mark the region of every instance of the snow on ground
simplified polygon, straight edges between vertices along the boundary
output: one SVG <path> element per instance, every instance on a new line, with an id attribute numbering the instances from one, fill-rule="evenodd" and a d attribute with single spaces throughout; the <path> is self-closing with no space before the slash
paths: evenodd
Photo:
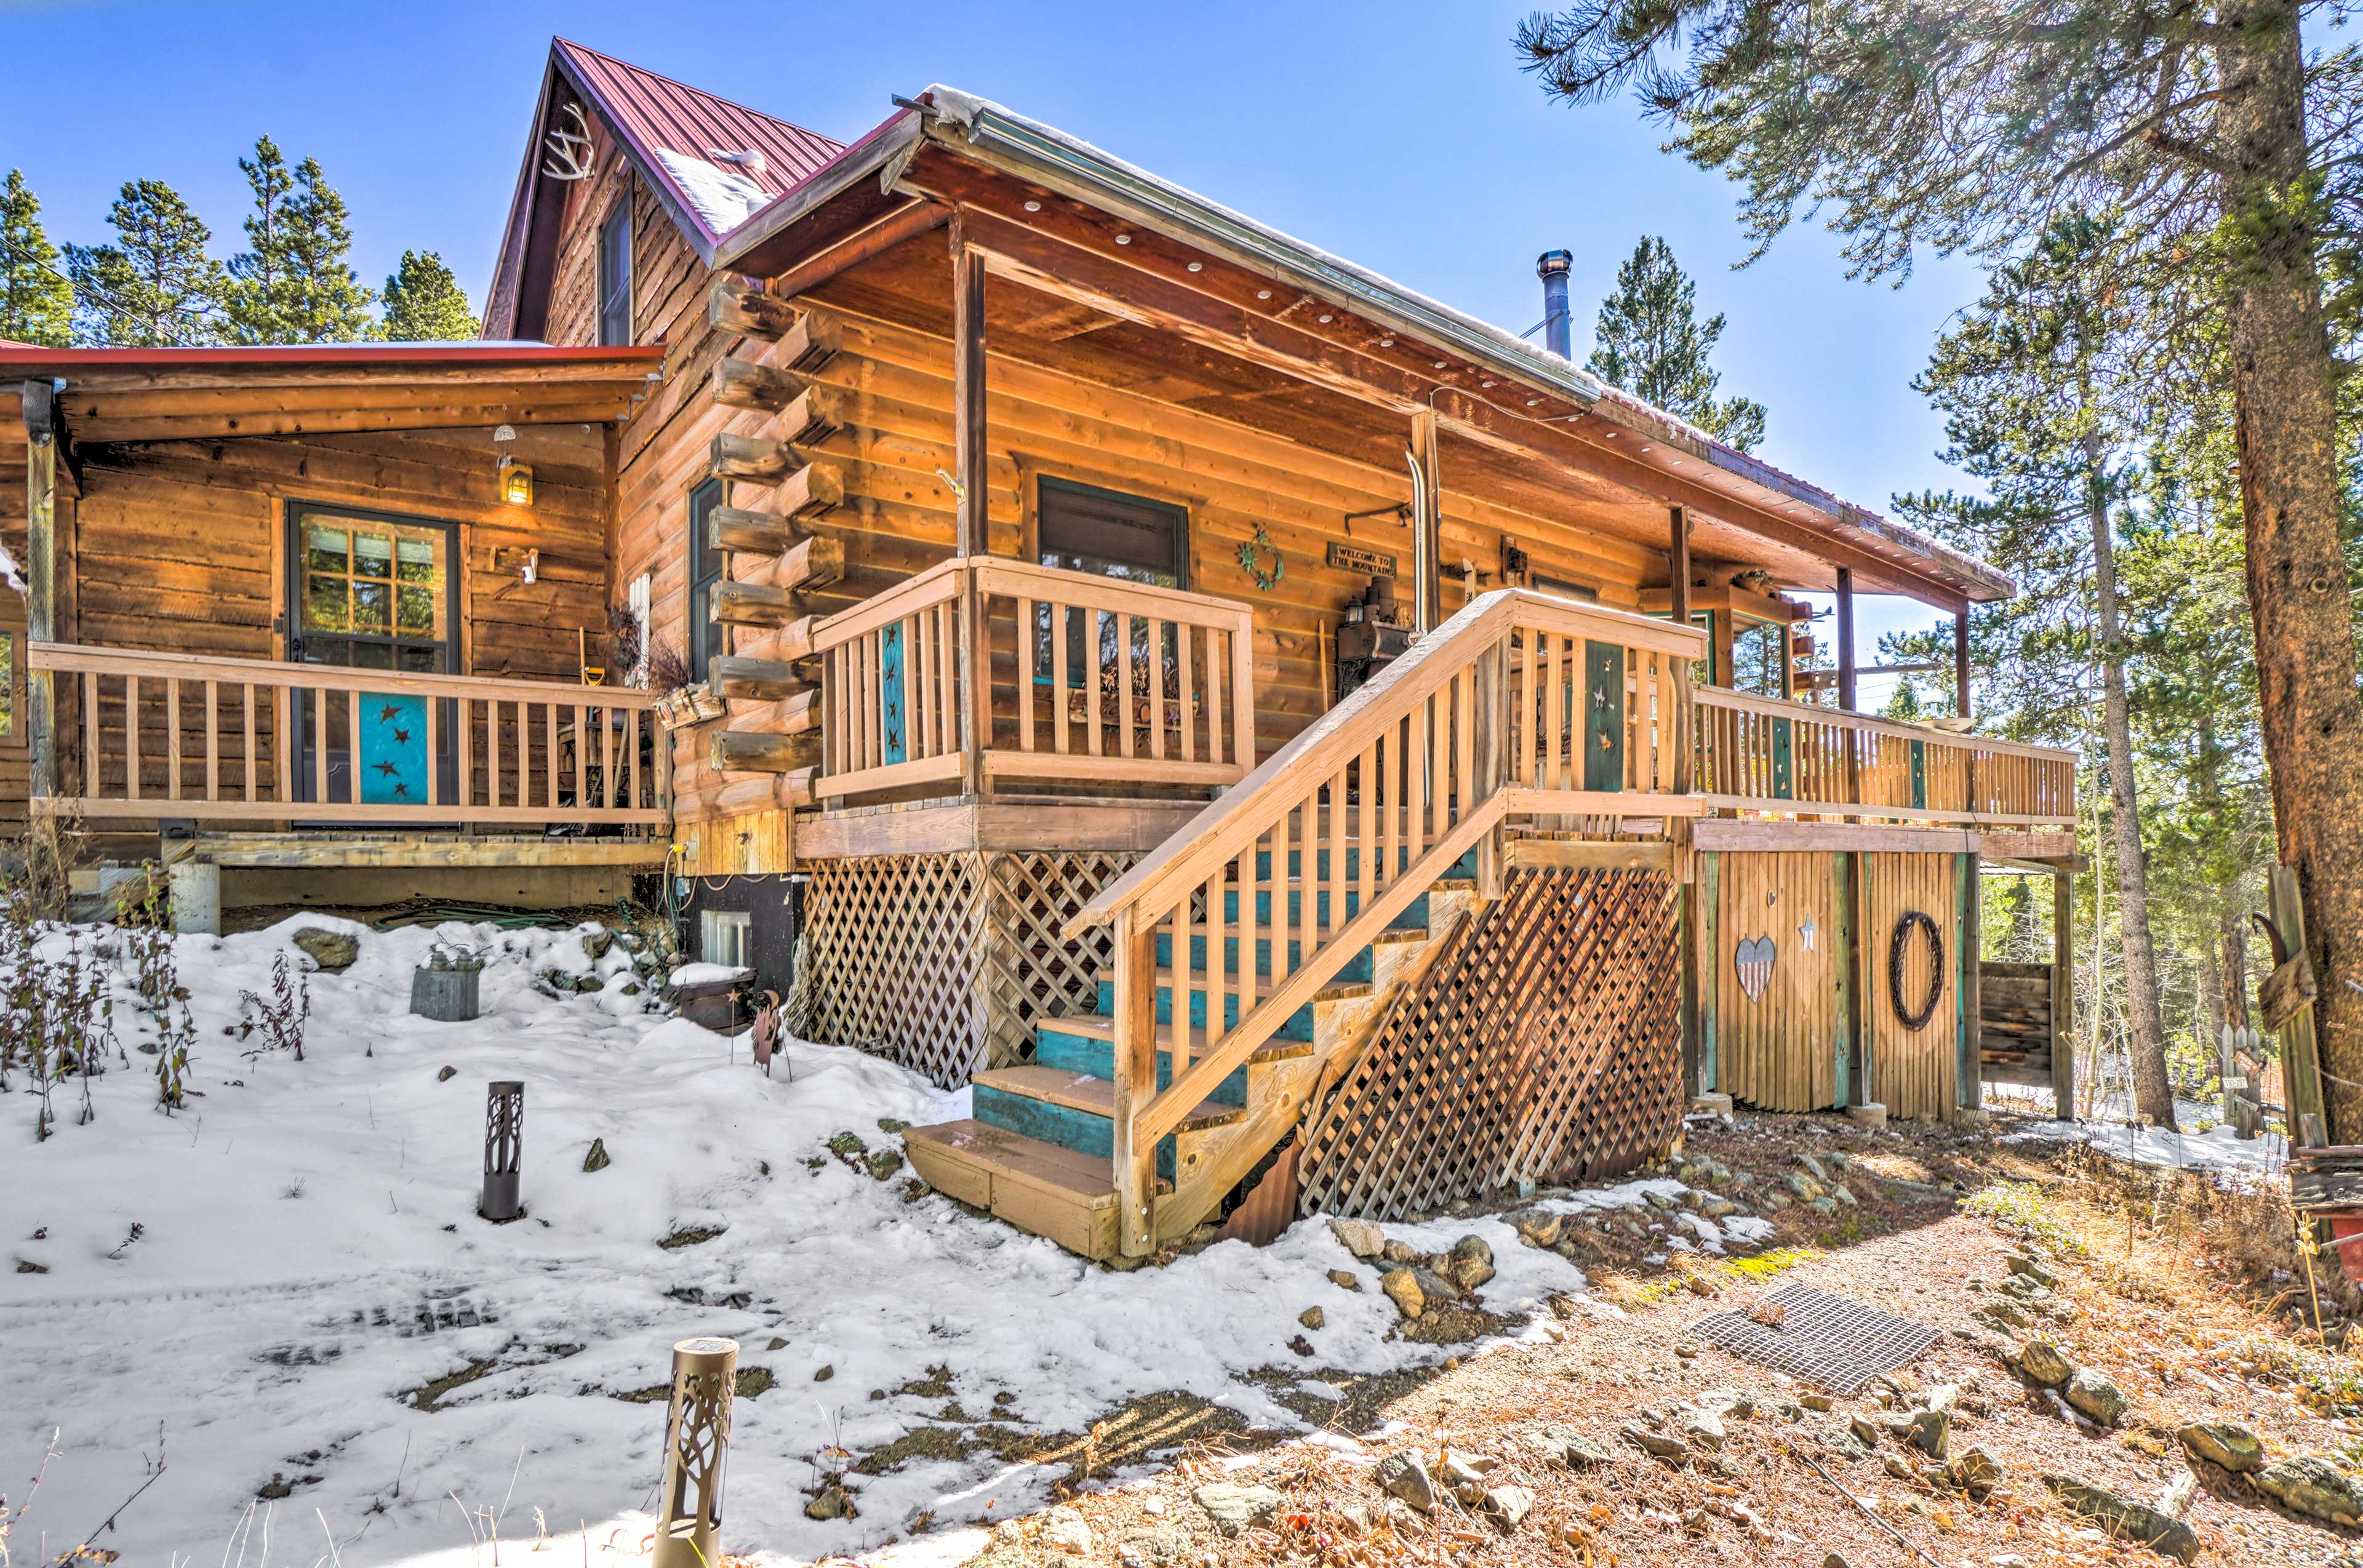
<path id="1" fill-rule="evenodd" d="M 2241 1139 L 2228 1124 L 2219 1124 L 2203 1132 L 2176 1132 L 2154 1126 L 2097 1121 L 2074 1122 L 2042 1119 L 2001 1135 L 1999 1140 L 2005 1143 L 2033 1139 L 2088 1142 L 2102 1151 L 2134 1162 L 2156 1165 L 2269 1175 L 2279 1173 L 2288 1162 L 2287 1141 L 2281 1134 L 2268 1132 L 2255 1139 Z"/>
<path id="2" fill-rule="evenodd" d="M 1308 1305 L 1327 1315 L 1313 1366 L 1370 1373 L 1440 1359 L 1445 1351 L 1386 1338 L 1394 1310 L 1325 1225 L 1301 1224 L 1268 1249 L 1226 1242 L 1165 1268 L 1115 1274 L 1009 1228 L 851 1168 L 826 1145 L 849 1130 L 875 1151 L 897 1147 L 881 1118 L 917 1124 L 966 1115 L 968 1100 L 863 1052 L 790 1042 L 766 1079 L 739 1041 L 649 1011 L 620 946 L 593 961 L 582 930 L 514 932 L 455 925 L 384 932 L 310 916 L 254 934 L 176 940 L 197 1029 L 187 1109 L 162 1114 L 127 979 L 116 986 L 116 1025 L 130 1054 L 91 1085 L 95 1119 L 78 1126 L 79 1085 L 61 1086 L 57 1133 L 39 1145 L 23 1073 L 0 1101 L 0 1468 L 15 1505 L 54 1428 L 59 1451 L 15 1542 L 34 1539 L 44 1559 L 87 1533 L 163 1465 L 100 1544 L 143 1566 L 293 1532 L 308 1558 L 333 1534 L 340 1565 L 468 1560 L 493 1511 L 509 1541 L 547 1530 L 576 1551 L 633 1553 L 645 1537 L 660 1464 L 664 1406 L 612 1397 L 665 1382 L 674 1341 L 724 1333 L 777 1384 L 738 1406 L 727 1483 L 729 1548 L 793 1561 L 873 1547 L 928 1510 L 946 1527 L 1030 1510 L 1061 1470 L 920 1459 L 858 1485 L 859 1521 L 820 1524 L 802 1515 L 829 1444 L 864 1451 L 932 1421 L 949 1401 L 893 1391 L 942 1365 L 966 1411 L 993 1408 L 1046 1431 L 1077 1431 L 1128 1397 L 1182 1388 L 1272 1426 L 1300 1423 L 1239 1372 L 1300 1362 L 1286 1347 Z M 360 935 L 360 959 L 346 973 L 308 974 L 311 1018 L 304 1062 L 234 1037 L 241 992 L 271 993 L 272 961 L 305 925 Z M 1491 1217 L 1388 1228 L 1424 1251 L 1483 1235 L 1501 1270 L 1484 1296 L 1505 1313 L 1582 1285 L 1580 1273 Z M 525 1081 L 523 1221 L 496 1227 L 477 1218 L 486 1081 Z M 411 972 L 438 940 L 485 952 L 479 1021 L 440 1025 L 407 1014 Z M 1566 1209 L 1635 1205 L 1655 1182 L 1552 1200 Z M 419 1410 L 407 1391 L 484 1362 L 485 1372 Z M 693 1227 L 721 1234 L 671 1250 L 658 1243 Z M 594 1173 L 581 1167 L 594 1137 L 613 1162 Z M 1336 1267 L 1363 1275 L 1359 1294 L 1324 1279 Z M 537 976 L 591 976 L 564 996 Z"/>

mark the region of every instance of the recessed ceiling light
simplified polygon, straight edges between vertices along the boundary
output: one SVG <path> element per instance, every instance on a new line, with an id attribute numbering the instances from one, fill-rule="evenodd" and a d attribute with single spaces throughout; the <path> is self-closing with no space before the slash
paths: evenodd
<path id="1" fill-rule="evenodd" d="M 1192 261 L 1187 265 L 1187 270 L 1191 272 L 1195 273 L 1203 271 L 1203 262 L 1196 261 Z"/>
<path id="2" fill-rule="evenodd" d="M 1334 320 L 1334 317 L 1330 314 L 1324 313 L 1317 317 L 1318 323 L 1328 324 Z"/>
<path id="3" fill-rule="evenodd" d="M 1526 406 L 1530 407 L 1537 406 L 1541 400 L 1538 398 L 1529 398 L 1526 402 Z"/>
<path id="4" fill-rule="evenodd" d="M 1642 452 L 1646 453 L 1653 450 L 1650 446 L 1645 445 L 1639 449 Z"/>
<path id="5" fill-rule="evenodd" d="M 1115 238 L 1115 242 L 1120 245 L 1128 245 L 1131 241 L 1131 236 L 1127 233 L 1119 233 Z"/>
<path id="6" fill-rule="evenodd" d="M 1481 388 L 1490 389 L 1495 385 L 1494 382 L 1488 380 L 1481 383 Z"/>
<path id="7" fill-rule="evenodd" d="M 1439 370 L 1447 368 L 1448 361 L 1434 361 L 1433 368 Z"/>
<path id="8" fill-rule="evenodd" d="M 1384 338 L 1380 340 L 1379 346 L 1382 348 L 1390 348 L 1393 346 L 1394 340 L 1391 338 Z"/>
<path id="9" fill-rule="evenodd" d="M 1041 211 L 1041 203 L 1037 200 L 1027 200 L 1024 205 L 1024 209 L 1029 213 Z"/>
<path id="10" fill-rule="evenodd" d="M 1270 300 L 1272 292 L 1269 289 L 1259 289 L 1257 294 L 1257 299 L 1261 300 Z"/>

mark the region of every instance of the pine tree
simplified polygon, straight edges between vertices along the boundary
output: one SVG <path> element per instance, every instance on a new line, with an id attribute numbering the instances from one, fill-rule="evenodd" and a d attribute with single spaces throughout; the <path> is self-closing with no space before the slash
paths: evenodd
<path id="1" fill-rule="evenodd" d="M 211 231 L 172 188 L 160 181 L 138 180 L 123 185 L 108 214 L 117 242 L 96 247 L 68 245 L 63 249 L 75 295 L 77 338 L 89 344 L 151 347 L 203 344 L 219 341 L 218 317 L 226 281 L 220 264 L 205 253 Z"/>
<path id="2" fill-rule="evenodd" d="M 1592 103 L 1632 84 L 1647 112 L 1674 125 L 1673 148 L 1744 183 L 1742 211 L 1760 253 L 1798 215 L 1827 211 L 1856 275 L 1904 277 L 1921 246 L 1998 256 L 2023 250 L 2064 206 L 2121 211 L 2127 229 L 2153 240 L 2174 281 L 2224 323 L 2235 421 L 2247 595 L 2280 860 L 2296 872 L 2318 992 L 2314 1013 L 2332 1142 L 2363 1141 L 2363 715 L 2346 544 L 2351 517 L 2340 403 L 2350 378 L 2332 342 L 2363 317 L 2363 71 L 2352 48 L 2308 45 L 2307 28 L 2336 28 L 2344 0 L 2061 0 L 2041 6 L 1956 1 L 1844 0 L 1781 7 L 1758 0 L 1581 0 L 1523 24 L 1515 47 L 1555 97 Z"/>
<path id="3" fill-rule="evenodd" d="M 58 348 L 72 340 L 73 295 L 71 284 L 60 266 L 60 253 L 47 238 L 39 219 L 40 205 L 19 171 L 11 169 L 0 192 L 0 339 Z"/>
<path id="4" fill-rule="evenodd" d="M 1753 449 L 1763 439 L 1766 412 L 1762 405 L 1740 396 L 1718 402 L 1714 395 L 1721 378 L 1707 361 L 1726 324 L 1721 313 L 1701 322 L 1695 316 L 1693 283 L 1676 262 L 1665 239 L 1645 235 L 1617 273 L 1615 291 L 1602 304 L 1595 329 L 1595 346 L 1586 367 L 1611 384 L 1688 421 L 1743 452 Z"/>
<path id="5" fill-rule="evenodd" d="M 383 293 L 385 310 L 379 335 L 393 341 L 456 341 L 474 339 L 479 334 L 478 321 L 453 273 L 437 252 L 405 250 L 395 273 L 387 277 Z"/>
<path id="6" fill-rule="evenodd" d="M 367 310 L 376 295 L 361 285 L 349 261 L 351 242 L 348 211 L 341 196 L 327 183 L 318 161 L 307 156 L 295 169 L 294 191 L 288 201 L 288 266 L 293 293 L 287 340 L 311 342 L 350 341 L 370 337 L 372 323 Z"/>
<path id="7" fill-rule="evenodd" d="M 288 203 L 294 181 L 279 149 L 267 134 L 257 140 L 254 158 L 239 161 L 253 194 L 255 210 L 243 220 L 249 248 L 229 261 L 225 309 L 229 339 L 245 344 L 276 344 L 292 340 L 291 325 L 297 308 L 291 266 Z"/>

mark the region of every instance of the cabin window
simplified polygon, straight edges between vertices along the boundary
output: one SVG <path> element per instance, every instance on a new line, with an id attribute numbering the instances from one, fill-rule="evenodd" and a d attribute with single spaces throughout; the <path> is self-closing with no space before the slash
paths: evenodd
<path id="1" fill-rule="evenodd" d="M 689 496 L 689 550 L 688 651 L 692 682 L 705 681 L 711 658 L 722 652 L 721 629 L 711 618 L 712 590 L 723 578 L 724 553 L 713 546 L 708 533 L 711 512 L 721 504 L 723 484 L 719 479 L 708 479 L 697 486 Z"/>
<path id="2" fill-rule="evenodd" d="M 700 951 L 703 962 L 741 968 L 751 967 L 751 915 L 747 912 L 707 910 L 701 914 Z"/>
<path id="3" fill-rule="evenodd" d="M 1169 588 L 1187 586 L 1187 509 L 1179 506 L 1046 475 L 1037 482 L 1037 555 L 1042 565 Z M 1068 612 L 1069 684 L 1082 684 L 1088 672 L 1083 614 Z M 1048 606 L 1037 611 L 1037 679 L 1050 680 L 1053 668 Z M 1110 681 L 1117 665 L 1116 617 L 1099 617 L 1102 668 Z M 1149 664 L 1146 623 L 1134 623 L 1136 669 L 1145 671 Z M 1167 627 L 1163 654 L 1170 687 L 1177 648 L 1173 628 Z"/>
<path id="4" fill-rule="evenodd" d="M 451 526 L 305 507 L 296 510 L 294 528 L 298 605 L 292 654 L 298 662 L 425 673 L 448 673 L 452 632 Z"/>
<path id="5" fill-rule="evenodd" d="M 599 323 L 597 342 L 601 345 L 625 345 L 632 341 L 632 267 L 630 221 L 632 204 L 627 195 L 618 201 L 600 228 L 598 252 L 599 272 Z"/>

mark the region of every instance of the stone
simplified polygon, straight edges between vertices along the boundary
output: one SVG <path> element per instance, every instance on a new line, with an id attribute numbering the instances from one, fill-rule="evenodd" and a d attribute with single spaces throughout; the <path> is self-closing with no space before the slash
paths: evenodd
<path id="1" fill-rule="evenodd" d="M 1453 1301 L 1460 1296 L 1461 1290 L 1457 1282 L 1443 1276 L 1428 1269 L 1415 1267 L 1412 1272 L 1426 1303 L 1430 1305 Z"/>
<path id="2" fill-rule="evenodd" d="M 1348 1291 L 1359 1292 L 1360 1286 L 1359 1277 L 1352 1272 L 1345 1270 L 1329 1270 L 1326 1276 L 1332 1284 Z"/>
<path id="3" fill-rule="evenodd" d="M 1737 1206 L 1729 1200 L 1717 1196 L 1709 1196 L 1701 1203 L 1698 1212 L 1706 1218 L 1718 1219 L 1729 1217 L 1737 1211 Z"/>
<path id="4" fill-rule="evenodd" d="M 1837 1203 L 1844 1206 L 1858 1206 L 1858 1200 L 1844 1184 L 1835 1184 L 1830 1190 L 1830 1197 Z"/>
<path id="5" fill-rule="evenodd" d="M 1039 1540 L 1045 1546 L 1057 1551 L 1087 1556 L 1092 1552 L 1093 1545 L 1093 1532 L 1082 1515 L 1071 1507 L 1060 1506 L 1048 1509 L 1039 1531 Z"/>
<path id="6" fill-rule="evenodd" d="M 1748 1391 L 1736 1389 L 1716 1389 L 1701 1396 L 1695 1402 L 1699 1408 L 1734 1418 L 1744 1420 L 1752 1418 L 1755 1413 L 1755 1400 Z"/>
<path id="7" fill-rule="evenodd" d="M 2025 1340 L 2019 1352 L 2019 1367 L 2025 1376 L 2039 1385 L 2056 1387 L 2068 1383 L 2074 1373 L 2074 1367 L 2048 1340 L 2038 1338 Z"/>
<path id="8" fill-rule="evenodd" d="M 584 1173 L 594 1173 L 607 1168 L 612 1162 L 605 1147 L 604 1138 L 595 1138 L 584 1158 L 582 1168 Z"/>
<path id="9" fill-rule="evenodd" d="M 1572 1469 L 1594 1468 L 1612 1462 L 1613 1457 L 1605 1448 L 1587 1436 L 1569 1427 L 1555 1425 L 1545 1429 L 1532 1440 L 1546 1455 Z"/>
<path id="10" fill-rule="evenodd" d="M 1727 1432 L 1721 1419 L 1710 1410 L 1693 1409 L 1682 1413 L 1680 1429 L 1690 1446 L 1712 1452 L 1720 1450 L 1727 1440 Z"/>
<path id="11" fill-rule="evenodd" d="M 437 1082 L 446 1082 L 457 1075 L 457 1069 L 454 1065 L 446 1064 L 438 1071 L 437 1077 Z"/>
<path id="12" fill-rule="evenodd" d="M 1887 1109 L 1884 1105 L 1876 1103 L 1866 1103 L 1847 1107 L 1847 1114 L 1850 1118 L 1866 1127 L 1877 1130 L 1885 1129 L 1888 1119 Z"/>
<path id="13" fill-rule="evenodd" d="M 888 1149 L 875 1151 L 867 1156 L 864 1162 L 869 1174 L 875 1180 L 882 1182 L 889 1180 L 901 1170 L 904 1162 L 904 1155 L 898 1151 Z"/>
<path id="14" fill-rule="evenodd" d="M 1811 1151 L 1800 1151 L 1796 1156 L 1797 1162 L 1804 1167 L 1815 1182 L 1826 1184 L 1830 1180 L 1827 1170 Z"/>
<path id="15" fill-rule="evenodd" d="M 1353 1257 L 1359 1260 L 1368 1260 L 1379 1256 L 1386 1245 L 1386 1240 L 1378 1225 L 1365 1220 L 1333 1218 L 1329 1222 L 1330 1231 Z"/>
<path id="16" fill-rule="evenodd" d="M 2014 1275 L 2023 1277 L 2046 1289 L 2056 1289 L 2058 1284 L 2058 1278 L 2032 1259 L 2022 1255 L 2013 1254 L 2005 1258 L 2005 1263 Z"/>
<path id="17" fill-rule="evenodd" d="M 1882 1430 L 1880 1424 L 1866 1413 L 1857 1412 L 1850 1418 L 1849 1427 L 1856 1440 L 1867 1450 L 1876 1448 Z"/>
<path id="18" fill-rule="evenodd" d="M 849 1496 L 841 1486 L 828 1485 L 806 1505 L 804 1511 L 807 1518 L 822 1521 L 855 1518 L 858 1515 Z"/>
<path id="19" fill-rule="evenodd" d="M 1808 1391 L 1799 1394 L 1798 1402 L 1807 1411 L 1826 1412 L 1832 1409 L 1834 1402 L 1831 1396 L 1825 1394 Z"/>
<path id="20" fill-rule="evenodd" d="M 1628 1423 L 1619 1429 L 1619 1438 L 1678 1469 L 1688 1463 L 1690 1456 L 1688 1445 L 1679 1439 L 1659 1435 L 1636 1423 Z"/>
<path id="21" fill-rule="evenodd" d="M 2102 1427 L 2113 1427 L 2127 1407 L 2128 1399 L 2106 1374 L 2094 1368 L 2079 1368 L 2069 1380 L 2064 1392 L 2069 1404 Z"/>
<path id="22" fill-rule="evenodd" d="M 1977 1496 L 1998 1483 L 2005 1473 L 2002 1463 L 1991 1448 L 1976 1444 L 1950 1462 L 1947 1473 L 1953 1485 Z"/>
<path id="23" fill-rule="evenodd" d="M 1797 1199 L 1810 1203 L 1823 1199 L 1824 1194 L 1822 1186 L 1809 1176 L 1799 1173 L 1791 1173 L 1782 1177 L 1782 1184 Z"/>
<path id="24" fill-rule="evenodd" d="M 1438 1498 L 1434 1482 L 1421 1455 L 1414 1451 L 1390 1456 L 1375 1468 L 1372 1477 L 1381 1489 L 1423 1514 L 1434 1513 Z"/>
<path id="25" fill-rule="evenodd" d="M 1516 1218 L 1514 1225 L 1521 1240 L 1530 1246 L 1545 1249 L 1554 1248 L 1559 1243 L 1565 1216 L 1559 1214 L 1529 1211 Z"/>
<path id="26" fill-rule="evenodd" d="M 1826 1553 L 1822 1568 L 1850 1568 L 1849 1561 L 1838 1552 L 1834 1551 Z"/>
<path id="27" fill-rule="evenodd" d="M 1215 1483 L 1198 1488 L 1193 1495 L 1193 1501 L 1208 1515 L 1220 1533 L 1226 1538 L 1235 1537 L 1248 1529 L 1267 1523 L 1276 1516 L 1283 1501 L 1281 1494 L 1268 1486 Z"/>
<path id="28" fill-rule="evenodd" d="M 2253 1473 L 2253 1484 L 2295 1512 L 2346 1527 L 2363 1527 L 2363 1494 L 2355 1482 L 2324 1461 L 2309 1456 L 2281 1461 Z"/>
<path id="29" fill-rule="evenodd" d="M 834 1365 L 824 1365 L 815 1372 L 813 1378 L 814 1382 L 820 1383 L 831 1380 L 834 1375 Z"/>
<path id="30" fill-rule="evenodd" d="M 1475 1507 L 1481 1499 L 1484 1492 L 1483 1472 L 1470 1462 L 1466 1457 L 1446 1451 L 1435 1474 L 1435 1479 L 1463 1506 Z"/>
<path id="31" fill-rule="evenodd" d="M 2113 1536 L 2148 1546 L 2151 1550 L 2188 1564 L 2195 1560 L 2202 1546 L 2198 1538 L 2189 1526 L 2145 1505 L 2074 1477 L 2051 1472 L 2041 1478 L 2066 1508 L 2094 1522 Z"/>
<path id="32" fill-rule="evenodd" d="M 1720 1093 L 1703 1093 L 1692 1097 L 1690 1109 L 1694 1113 L 1709 1115 L 1729 1120 L 1734 1116 L 1735 1101 L 1731 1095 Z"/>
<path id="33" fill-rule="evenodd" d="M 2008 1302 L 1996 1300 L 1980 1308 L 1975 1316 L 1999 1328 L 2014 1329 L 2022 1329 L 2028 1326 L 2030 1320 L 2025 1313 Z"/>
<path id="34" fill-rule="evenodd" d="M 1934 1459 L 1940 1461 L 1947 1459 L 1951 1417 L 1948 1409 L 1925 1409 L 1913 1414 L 1908 1419 L 1908 1441 Z"/>
<path id="35" fill-rule="evenodd" d="M 2250 1428 L 2235 1422 L 2189 1423 L 2179 1429 L 2177 1436 L 2190 1454 L 2235 1473 L 2253 1472 L 2263 1467 L 2264 1458 L 2260 1437 Z"/>
<path id="36" fill-rule="evenodd" d="M 1490 1265 L 1495 1261 L 1492 1250 L 1483 1239 L 1475 1235 L 1466 1235 L 1456 1242 L 1450 1251 L 1450 1257 L 1455 1260 L 1475 1260 Z"/>
<path id="37" fill-rule="evenodd" d="M 1288 1342 L 1288 1348 L 1294 1353 L 1302 1357 L 1309 1358 L 1316 1354 L 1315 1347 L 1304 1335 L 1300 1334 L 1292 1338 Z"/>
<path id="38" fill-rule="evenodd" d="M 1312 1330 L 1321 1330 L 1325 1325 L 1325 1316 L 1321 1307 L 1315 1306 L 1308 1308 L 1299 1316 L 1298 1321 L 1303 1328 Z"/>
<path id="39" fill-rule="evenodd" d="M 1473 1294 L 1495 1277 L 1495 1270 L 1489 1255 L 1484 1259 L 1460 1254 L 1457 1251 L 1446 1264 L 1446 1275 L 1459 1291 L 1466 1294 Z"/>
<path id="40" fill-rule="evenodd" d="M 1381 1275 L 1380 1288 L 1396 1306 L 1403 1318 L 1417 1319 L 1426 1309 L 1426 1296 L 1413 1270 L 1406 1267 L 1396 1267 Z"/>
<path id="41" fill-rule="evenodd" d="M 1514 1531 L 1532 1509 L 1536 1495 L 1529 1489 L 1514 1485 L 1505 1485 L 1484 1491 L 1481 1499 L 1481 1509 L 1493 1518 L 1506 1533 Z"/>
<path id="42" fill-rule="evenodd" d="M 1381 1249 L 1379 1256 L 1388 1262 L 1398 1265 L 1410 1265 L 1420 1261 L 1422 1255 L 1407 1243 L 1398 1240 L 1390 1240 Z"/>
<path id="43" fill-rule="evenodd" d="M 317 927 L 304 927 L 294 933 L 292 940 L 294 945 L 313 959 L 322 972 L 338 973 L 350 967 L 358 959 L 360 938 L 350 934 L 327 930 Z"/>
<path id="44" fill-rule="evenodd" d="M 902 1119 L 891 1117 L 882 1117 L 876 1119 L 876 1125 L 881 1131 L 891 1136 L 898 1136 L 908 1130 L 910 1124 Z"/>
<path id="45" fill-rule="evenodd" d="M 1951 1411 L 1959 1405 L 1960 1390 L 1958 1385 L 1939 1384 L 1930 1387 L 1923 1403 L 1925 1408 L 1933 1411 Z"/>

